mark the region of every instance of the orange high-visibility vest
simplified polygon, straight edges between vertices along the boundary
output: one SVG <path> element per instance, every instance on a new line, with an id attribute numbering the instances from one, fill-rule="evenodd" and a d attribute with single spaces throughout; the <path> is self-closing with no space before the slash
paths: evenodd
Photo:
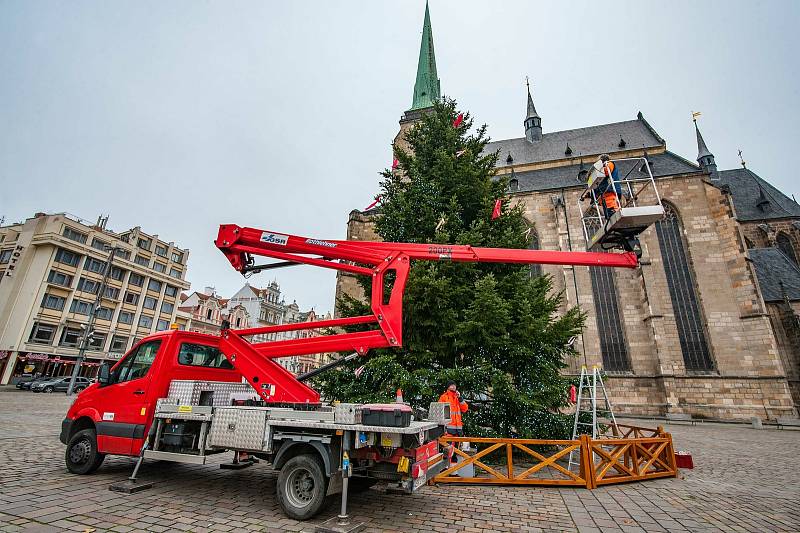
<path id="1" fill-rule="evenodd" d="M 454 392 L 447 390 L 439 397 L 439 402 L 450 404 L 451 419 L 447 426 L 452 427 L 459 428 L 463 427 L 462 414 L 468 410 L 468 404 L 464 401 L 460 401 L 458 395 Z"/>

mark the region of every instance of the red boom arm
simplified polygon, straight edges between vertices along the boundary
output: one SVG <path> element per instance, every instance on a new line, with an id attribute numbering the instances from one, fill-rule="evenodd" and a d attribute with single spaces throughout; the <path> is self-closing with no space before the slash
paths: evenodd
<path id="1" fill-rule="evenodd" d="M 288 324 L 240 330 L 223 330 L 220 345 L 222 350 L 265 401 L 319 403 L 319 394 L 270 359 L 305 354 L 352 350 L 364 355 L 371 349 L 402 346 L 402 297 L 407 279 L 411 260 L 532 264 L 550 264 L 634 268 L 639 265 L 635 253 L 573 252 L 473 247 L 469 245 L 423 244 L 321 240 L 232 225 L 221 225 L 215 244 L 226 256 L 234 268 L 243 273 L 270 267 L 253 263 L 255 255 L 270 257 L 290 263 L 314 265 L 372 277 L 371 315 L 301 324 Z M 244 336 L 305 329 L 314 329 L 376 322 L 378 329 L 367 331 L 271 342 L 249 343 Z M 384 294 L 384 277 L 389 272 L 395 272 L 395 280 L 387 300 Z"/>

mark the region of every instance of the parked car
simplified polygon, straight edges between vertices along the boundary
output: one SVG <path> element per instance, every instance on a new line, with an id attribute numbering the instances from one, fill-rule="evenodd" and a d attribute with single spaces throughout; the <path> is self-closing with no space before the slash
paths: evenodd
<path id="1" fill-rule="evenodd" d="M 51 393 L 57 391 L 62 392 L 66 392 L 69 386 L 70 376 L 59 377 L 37 382 L 31 385 L 31 390 L 34 392 L 46 392 Z M 76 380 L 74 390 L 76 392 L 80 392 L 91 384 L 93 380 L 83 377 L 77 377 Z"/>
<path id="2" fill-rule="evenodd" d="M 27 378 L 21 381 L 16 385 L 18 389 L 25 390 L 30 390 L 32 385 L 38 382 L 52 380 L 52 377 L 44 376 L 36 377 Z"/>

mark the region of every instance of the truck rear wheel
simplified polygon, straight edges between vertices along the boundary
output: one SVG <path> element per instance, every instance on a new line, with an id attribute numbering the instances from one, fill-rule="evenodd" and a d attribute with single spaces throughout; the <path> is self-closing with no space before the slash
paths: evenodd
<path id="1" fill-rule="evenodd" d="M 69 440 L 67 446 L 65 454 L 65 460 L 67 468 L 71 473 L 83 475 L 92 473 L 101 465 L 104 459 L 105 455 L 98 452 L 96 433 L 94 429 L 85 429 L 75 433 Z"/>
<path id="2" fill-rule="evenodd" d="M 309 454 L 303 454 L 291 458 L 284 464 L 279 473 L 277 483 L 277 497 L 279 504 L 288 517 L 299 520 L 307 520 L 319 513 L 325 503 L 328 480 L 324 473 L 321 463 L 317 456 Z"/>

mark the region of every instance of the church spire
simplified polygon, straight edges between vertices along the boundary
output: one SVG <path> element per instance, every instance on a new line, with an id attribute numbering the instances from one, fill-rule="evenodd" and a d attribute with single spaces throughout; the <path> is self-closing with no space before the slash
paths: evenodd
<path id="1" fill-rule="evenodd" d="M 415 110 L 427 108 L 432 106 L 434 101 L 440 99 L 440 81 L 437 74 L 433 40 L 428 4 L 426 3 L 423 30 L 413 100 L 411 110 Z"/>
<path id="2" fill-rule="evenodd" d="M 540 141 L 542 138 L 541 118 L 536 111 L 531 95 L 529 82 L 526 76 L 527 94 L 527 114 L 524 122 L 526 139 L 530 142 Z"/>
<path id="3" fill-rule="evenodd" d="M 704 140 L 697 124 L 697 120 L 696 119 L 699 113 L 693 113 L 693 121 L 695 126 L 698 149 L 698 153 L 697 160 L 701 168 L 702 169 L 708 172 L 713 176 L 717 173 L 717 169 L 714 157 L 708 148 Z"/>

